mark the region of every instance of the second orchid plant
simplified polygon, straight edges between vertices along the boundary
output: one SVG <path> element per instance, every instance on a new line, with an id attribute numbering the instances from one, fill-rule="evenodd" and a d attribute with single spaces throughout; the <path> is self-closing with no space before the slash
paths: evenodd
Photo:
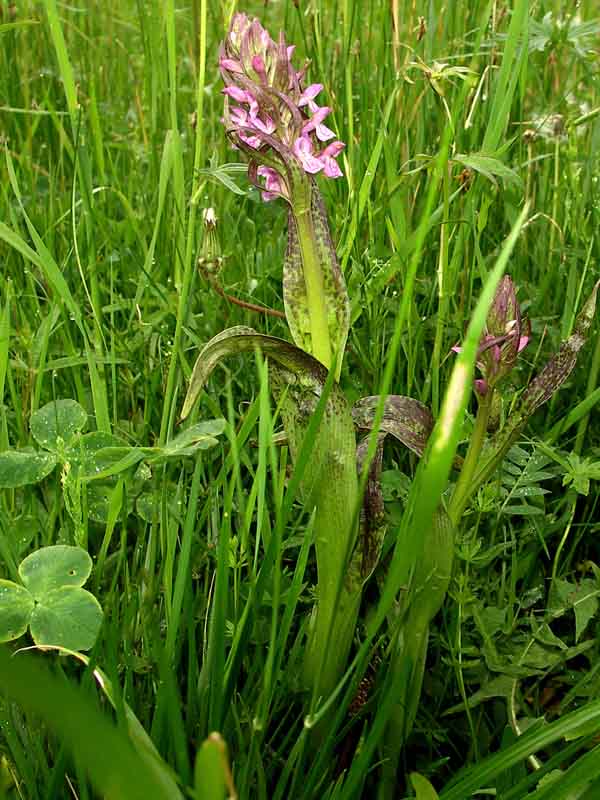
<path id="1" fill-rule="evenodd" d="M 284 311 L 294 344 L 241 326 L 227 329 L 207 343 L 196 362 L 181 416 L 187 417 L 214 367 L 226 356 L 259 348 L 270 363 L 271 388 L 279 407 L 292 458 L 295 462 L 324 392 L 327 398 L 301 482 L 304 505 L 314 513 L 314 533 L 318 576 L 317 595 L 306 652 L 305 682 L 315 698 L 328 696 L 339 681 L 346 666 L 356 628 L 364 585 L 379 563 L 385 530 L 379 477 L 384 439 L 390 434 L 420 456 L 425 450 L 434 421 L 427 407 L 412 398 L 396 395 L 386 397 L 364 498 L 359 497 L 359 475 L 380 397 L 365 397 L 351 408 L 338 383 L 350 322 L 349 298 L 329 231 L 325 209 L 314 177 L 319 174 L 333 179 L 342 175 L 337 159 L 344 146 L 324 122 L 332 109 L 317 103 L 324 86 L 305 83 L 305 68 L 298 70 L 292 64 L 294 47 L 287 44 L 282 33 L 276 43 L 258 21 L 236 13 L 220 52 L 219 64 L 225 87 L 224 125 L 233 145 L 247 156 L 249 178 L 260 190 L 265 201 L 281 198 L 288 208 L 288 243 L 283 272 Z M 481 374 L 475 384 L 479 408 L 468 450 L 447 507 L 439 506 L 432 530 L 424 533 L 423 558 L 414 568 L 411 606 L 390 618 L 390 669 L 402 669 L 407 676 L 406 697 L 412 698 L 408 706 L 401 697 L 388 726 L 384 755 L 389 768 L 394 771 L 399 751 L 414 720 L 423 673 L 429 626 L 444 600 L 451 575 L 455 529 L 473 494 L 492 475 L 533 412 L 559 388 L 573 368 L 594 316 L 597 285 L 578 318 L 573 332 L 553 358 L 524 391 L 505 425 L 489 436 L 501 381 L 511 370 L 529 339 L 529 326 L 522 321 L 513 282 L 506 276 L 498 286 L 476 360 Z"/>

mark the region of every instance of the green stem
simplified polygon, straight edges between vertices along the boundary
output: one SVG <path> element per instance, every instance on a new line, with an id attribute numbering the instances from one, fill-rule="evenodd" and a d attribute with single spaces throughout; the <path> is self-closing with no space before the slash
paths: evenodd
<path id="1" fill-rule="evenodd" d="M 451 499 L 448 512 L 453 525 L 457 525 L 469 499 L 473 491 L 473 478 L 477 469 L 486 434 L 489 417 L 492 405 L 494 389 L 490 386 L 488 391 L 480 400 L 475 425 L 463 466 L 455 489 Z"/>
<path id="2" fill-rule="evenodd" d="M 325 299 L 324 280 L 317 249 L 311 213 L 309 204 L 308 209 L 300 211 L 292 210 L 297 227 L 298 239 L 300 246 L 309 311 L 312 346 L 312 355 L 316 358 L 326 367 L 330 370 L 332 359 L 332 355 L 327 310 Z"/>

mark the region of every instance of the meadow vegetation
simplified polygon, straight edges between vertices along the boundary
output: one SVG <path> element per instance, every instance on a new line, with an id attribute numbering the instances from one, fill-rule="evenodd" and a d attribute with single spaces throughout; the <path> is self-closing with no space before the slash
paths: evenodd
<path id="1" fill-rule="evenodd" d="M 463 800 L 473 797 L 591 800 L 600 795 L 600 551 L 595 538 L 600 531 L 600 339 L 594 299 L 600 277 L 600 15 L 594 1 L 276 0 L 185 0 L 0 0 L 0 642 L 0 798 L 283 798 Z M 234 134 L 224 104 L 219 48 L 238 10 L 296 46 L 291 60 L 308 71 L 295 96 L 301 125 L 310 117 L 306 86 L 318 84 L 336 142 L 325 168 L 306 184 L 307 151 L 292 157 L 315 220 L 316 186 L 324 204 L 335 251 L 302 246 L 303 222 L 274 172 L 247 172 L 252 153 Z M 311 257 L 333 276 L 323 289 L 330 317 L 315 321 L 314 292 L 290 294 L 290 275 L 306 274 Z M 263 200 L 260 184 L 280 197 Z M 228 97 L 249 104 L 235 88 Z"/>

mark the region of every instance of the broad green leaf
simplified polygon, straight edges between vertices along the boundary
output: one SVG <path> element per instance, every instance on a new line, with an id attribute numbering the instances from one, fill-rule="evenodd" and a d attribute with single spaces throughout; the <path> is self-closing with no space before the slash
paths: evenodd
<path id="1" fill-rule="evenodd" d="M 38 646 L 50 645 L 63 647 L 75 651 L 91 649 L 96 641 L 102 622 L 103 614 L 100 604 L 91 593 L 77 586 L 67 585 L 47 592 L 36 604 L 31 617 L 30 628 L 32 637 Z"/>
<path id="2" fill-rule="evenodd" d="M 521 186 L 522 182 L 518 174 L 508 167 L 500 160 L 492 156 L 481 153 L 475 153 L 471 154 L 458 154 L 453 157 L 453 160 L 481 174 L 497 186 L 497 177 L 508 183 L 512 183 Z"/>
<path id="3" fill-rule="evenodd" d="M 434 419 L 428 408 L 422 403 L 409 397 L 394 395 L 388 395 L 384 401 L 384 410 L 380 430 L 393 436 L 411 450 L 421 456 L 425 450 L 430 435 L 434 425 Z M 371 431 L 380 397 L 378 396 L 363 397 L 355 404 L 352 410 L 353 419 L 358 428 Z"/>
<path id="4" fill-rule="evenodd" d="M 39 482 L 49 475 L 56 465 L 57 459 L 53 453 L 40 453 L 25 451 L 6 451 L 0 454 L 0 488 L 15 488 Z"/>
<path id="5" fill-rule="evenodd" d="M 346 565 L 352 553 L 356 531 L 354 523 L 358 504 L 358 481 L 356 473 L 356 446 L 353 421 L 347 401 L 339 386 L 321 363 L 306 352 L 283 340 L 258 334 L 249 328 L 237 327 L 222 332 L 207 344 L 196 361 L 181 417 L 187 416 L 212 370 L 224 357 L 259 348 L 269 363 L 272 391 L 278 404 L 292 458 L 296 465 L 310 427 L 310 451 L 302 476 L 301 486 L 307 510 L 315 509 L 315 521 L 318 581 L 318 610 L 307 650 L 309 681 L 325 693 L 333 688 L 345 663 L 352 639 L 360 595 L 359 588 L 351 581 L 345 583 Z M 311 424 L 317 408 L 324 408 L 317 430 L 313 432 Z M 339 623 L 332 628 L 334 616 Z"/>
<path id="6" fill-rule="evenodd" d="M 6 642 L 17 638 L 25 632 L 29 624 L 34 606 L 33 596 L 25 588 L 7 580 L 0 580 L 0 642 Z"/>
<path id="7" fill-rule="evenodd" d="M 428 780 L 420 774 L 414 772 L 410 774 L 410 779 L 416 794 L 416 800 L 439 800 L 439 796 Z"/>
<path id="8" fill-rule="evenodd" d="M 225 428 L 225 419 L 217 419 L 198 423 L 189 427 L 171 440 L 156 452 L 156 456 L 148 459 L 150 462 L 164 458 L 182 457 L 192 454 L 200 449 L 207 449 L 218 444 L 217 436 L 221 435 Z"/>
<path id="9" fill-rule="evenodd" d="M 78 470 L 78 477 L 94 477 L 98 471 L 97 467 L 103 469 L 109 464 L 115 462 L 116 458 L 109 459 L 109 455 L 113 455 L 120 449 L 119 457 L 122 457 L 124 450 L 131 449 L 124 440 L 110 433 L 99 431 L 95 431 L 90 433 L 78 435 L 72 441 L 65 455 L 67 461 L 73 470 Z M 101 453 L 106 450 L 106 454 Z"/>
<path id="10" fill-rule="evenodd" d="M 226 795 L 228 772 L 227 752 L 225 743 L 218 733 L 212 733 L 202 744 L 197 754 L 194 770 L 195 796 L 196 800 L 224 800 Z"/>
<path id="11" fill-rule="evenodd" d="M 87 414 L 80 404 L 74 400 L 68 399 L 62 399 L 48 403 L 32 415 L 30 421 L 31 433 L 38 444 L 45 449 L 54 452 L 71 444 L 75 437 L 85 426 L 87 422 Z"/>
<path id="12" fill-rule="evenodd" d="M 27 556 L 21 563 L 18 571 L 23 583 L 36 600 L 42 600 L 48 592 L 63 587 L 81 587 L 87 581 L 92 569 L 92 561 L 88 553 L 80 547 L 64 545 L 56 545 L 42 548 Z"/>

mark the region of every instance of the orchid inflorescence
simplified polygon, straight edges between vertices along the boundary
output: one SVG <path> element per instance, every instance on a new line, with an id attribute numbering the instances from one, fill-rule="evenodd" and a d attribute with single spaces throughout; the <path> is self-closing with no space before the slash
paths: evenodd
<path id="1" fill-rule="evenodd" d="M 499 283 L 487 317 L 485 329 L 479 344 L 477 355 L 477 366 L 483 377 L 475 380 L 475 388 L 478 395 L 483 396 L 511 371 L 516 362 L 518 356 L 528 344 L 530 336 L 530 320 L 523 321 L 514 284 L 509 276 L 504 276 Z M 461 347 L 453 347 L 454 352 L 460 352 Z"/>
<path id="2" fill-rule="evenodd" d="M 277 44 L 257 19 L 251 20 L 243 13 L 235 13 L 228 34 L 221 47 L 219 63 L 225 87 L 226 103 L 224 120 L 233 143 L 249 156 L 251 163 L 250 177 L 260 186 L 264 201 L 280 196 L 290 201 L 292 194 L 287 166 L 293 158 L 308 175 L 322 173 L 331 178 L 341 177 L 342 173 L 336 160 L 345 144 L 335 139 L 335 133 L 323 123 L 332 110 L 328 107 L 318 105 L 315 99 L 323 89 L 322 83 L 314 83 L 304 87 L 305 67 L 297 71 L 290 63 L 295 47 L 287 44 L 282 32 Z"/>

